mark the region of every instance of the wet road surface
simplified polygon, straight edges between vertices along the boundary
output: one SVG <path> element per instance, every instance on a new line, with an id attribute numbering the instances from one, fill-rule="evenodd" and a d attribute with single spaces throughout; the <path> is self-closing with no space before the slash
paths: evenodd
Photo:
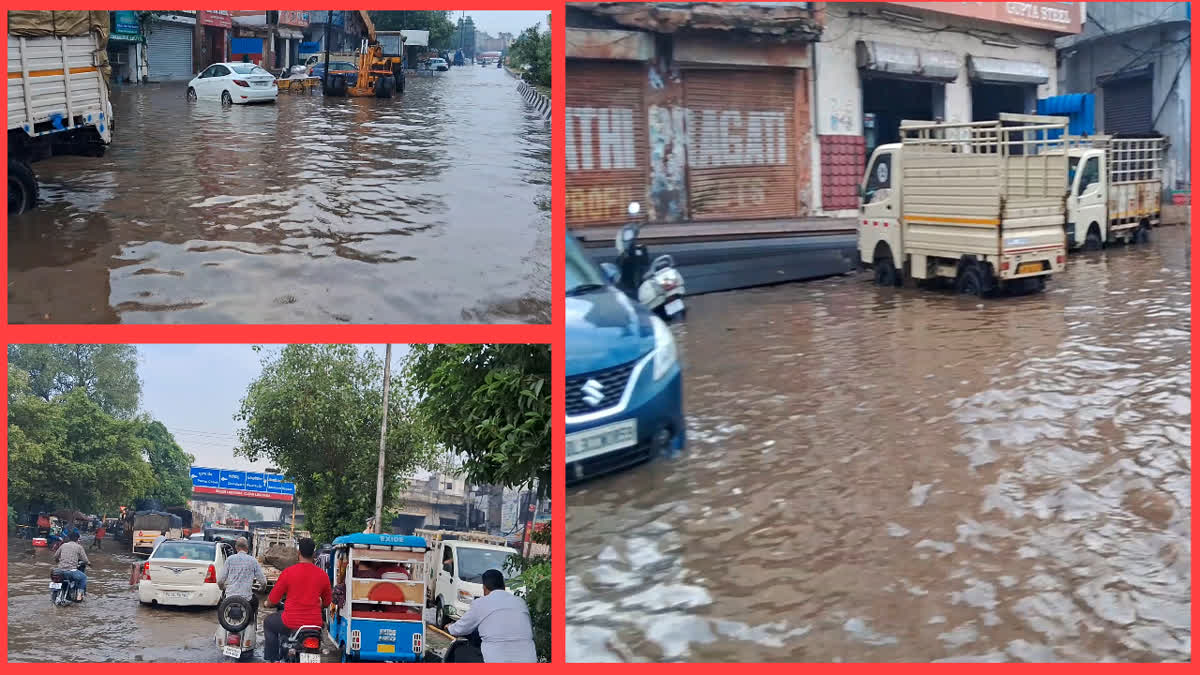
<path id="1" fill-rule="evenodd" d="M 85 602 L 57 608 L 51 603 L 47 586 L 53 558 L 48 549 L 31 549 L 29 540 L 11 540 L 8 549 L 8 660 L 13 662 L 219 662 L 223 660 L 216 647 L 217 618 L 215 608 L 145 607 L 138 602 L 136 588 L 130 586 L 131 566 L 142 561 L 143 557 L 113 553 L 119 544 L 106 540 L 107 552 L 89 551 L 88 590 Z M 430 629 L 426 634 L 426 648 L 441 654 L 450 642 Z M 335 662 L 340 659 L 335 649 L 327 643 L 323 662 Z M 262 620 L 275 609 L 266 609 L 259 612 L 258 636 L 263 636 Z M 261 641 L 255 652 L 255 661 L 262 661 Z M 90 548 L 90 536 L 80 541 Z"/>
<path id="2" fill-rule="evenodd" d="M 582 485 L 567 492 L 567 660 L 1038 661 L 1185 661 L 1190 656 L 1190 289 L 1185 228 L 1164 228 L 1150 246 L 1076 256 L 1042 295 L 981 301 L 944 293 L 874 287 L 865 275 L 692 298 L 686 324 L 676 328 L 684 370 L 689 446 L 685 453 Z"/>
<path id="3" fill-rule="evenodd" d="M 550 126 L 522 101 L 511 76 L 499 69 L 461 67 L 435 77 L 408 76 L 406 92 L 391 100 L 280 93 L 277 104 L 226 107 L 215 101 L 185 102 L 186 82 L 114 89 L 115 140 L 104 158 L 58 157 L 35 164 L 43 198 L 36 209 L 9 220 L 9 320 L 15 323 L 471 323 L 550 322 Z"/>

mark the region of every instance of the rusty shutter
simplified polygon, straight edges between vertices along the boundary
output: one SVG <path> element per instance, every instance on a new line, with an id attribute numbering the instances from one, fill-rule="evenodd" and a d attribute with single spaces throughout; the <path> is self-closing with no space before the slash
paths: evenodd
<path id="1" fill-rule="evenodd" d="M 566 225 L 571 228 L 622 223 L 627 217 L 627 208 L 630 201 L 644 202 L 647 188 L 646 121 L 642 93 L 646 67 L 640 64 L 568 60 L 566 79 L 565 140 L 566 188 Z"/>
<path id="2" fill-rule="evenodd" d="M 1103 95 L 1104 127 L 1105 133 L 1133 137 L 1150 135 L 1153 131 L 1152 86 L 1153 80 L 1149 77 L 1127 79 L 1103 85 Z"/>
<path id="3" fill-rule="evenodd" d="M 693 221 L 795 217 L 798 213 L 795 113 L 796 75 L 791 69 L 765 69 L 761 70 L 689 70 L 684 73 L 684 90 L 687 109 L 689 202 Z"/>

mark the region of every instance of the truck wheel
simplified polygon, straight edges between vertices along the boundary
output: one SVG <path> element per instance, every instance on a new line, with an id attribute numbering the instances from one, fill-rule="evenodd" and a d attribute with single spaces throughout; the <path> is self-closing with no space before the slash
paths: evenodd
<path id="1" fill-rule="evenodd" d="M 393 76 L 381 76 L 377 78 L 375 89 L 375 94 L 376 98 L 392 98 L 394 93 L 394 83 L 395 81 Z"/>
<path id="2" fill-rule="evenodd" d="M 438 628 L 444 630 L 448 623 L 445 608 L 440 597 L 435 602 L 435 620 Z"/>
<path id="3" fill-rule="evenodd" d="M 9 157 L 8 165 L 8 212 L 10 216 L 20 214 L 33 208 L 36 204 L 38 197 L 38 187 L 34 173 L 31 167 L 27 162 Z"/>
<path id="4" fill-rule="evenodd" d="M 1094 228 L 1090 228 L 1087 234 L 1083 247 L 1084 250 L 1089 251 L 1100 251 L 1103 247 L 1103 242 L 1101 241 L 1098 229 Z"/>
<path id="5" fill-rule="evenodd" d="M 1135 231 L 1134 238 L 1134 243 L 1145 244 L 1150 243 L 1150 228 L 1146 225 L 1142 225 Z"/>
<path id="6" fill-rule="evenodd" d="M 890 257 L 881 257 L 874 262 L 874 277 L 876 285 L 897 287 L 901 285 L 899 276 L 892 260 Z"/>
<path id="7" fill-rule="evenodd" d="M 970 263 L 961 270 L 955 284 L 956 291 L 961 294 L 979 297 L 984 297 L 987 290 L 983 273 L 978 264 Z"/>

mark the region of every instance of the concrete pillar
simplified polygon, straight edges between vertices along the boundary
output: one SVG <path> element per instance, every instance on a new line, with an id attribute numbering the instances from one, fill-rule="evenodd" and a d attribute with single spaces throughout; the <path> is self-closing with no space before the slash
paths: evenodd
<path id="1" fill-rule="evenodd" d="M 681 222 L 688 219 L 686 175 L 686 114 L 681 73 L 671 60 L 671 36 L 659 35 L 655 59 L 647 63 L 644 97 L 647 117 L 649 180 L 647 216 L 651 222 Z"/>

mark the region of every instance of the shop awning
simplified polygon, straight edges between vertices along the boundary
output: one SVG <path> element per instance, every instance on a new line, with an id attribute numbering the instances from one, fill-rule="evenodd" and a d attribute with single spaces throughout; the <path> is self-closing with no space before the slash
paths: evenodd
<path id="1" fill-rule="evenodd" d="M 301 32 L 282 28 L 278 28 L 277 33 L 278 37 L 286 39 L 298 39 L 302 40 L 304 36 Z"/>
<path id="2" fill-rule="evenodd" d="M 956 80 L 961 67 L 961 60 L 958 55 L 951 52 L 918 48 L 871 41 L 859 41 L 856 46 L 858 67 L 865 72 L 888 76 L 943 82 L 950 82 Z"/>
<path id="3" fill-rule="evenodd" d="M 977 57 L 971 56 L 969 60 L 969 74 L 971 79 L 984 82 L 1018 84 L 1045 84 L 1049 79 L 1049 70 L 1046 66 L 1037 63 L 995 58 Z"/>

